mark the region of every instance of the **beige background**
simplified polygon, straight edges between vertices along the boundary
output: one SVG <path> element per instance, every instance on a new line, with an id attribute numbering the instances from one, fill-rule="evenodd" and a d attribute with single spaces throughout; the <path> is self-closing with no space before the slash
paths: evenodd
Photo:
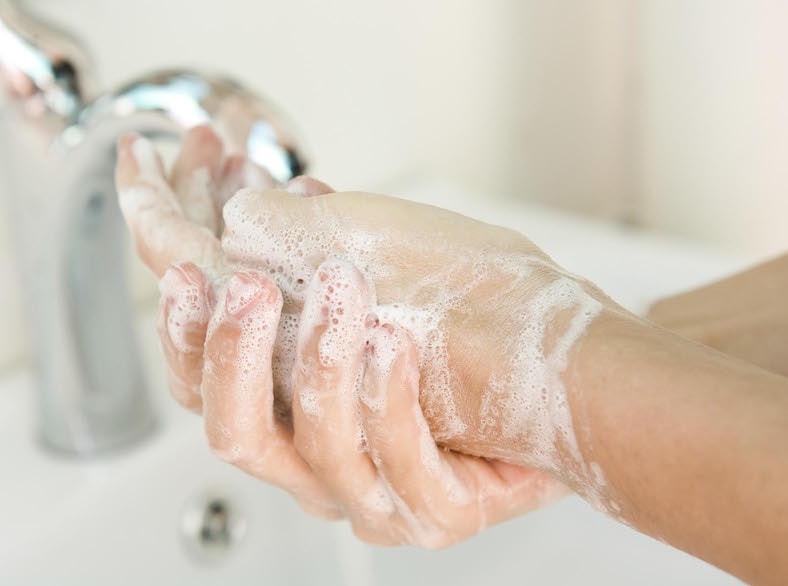
<path id="1" fill-rule="evenodd" d="M 630 219 L 728 245 L 770 252 L 786 246 L 788 220 L 788 2 L 760 0 L 444 0 L 251 2 L 247 0 L 138 0 L 131 2 L 96 0 L 31 0 L 28 4 L 81 34 L 94 50 L 104 85 L 110 86 L 153 68 L 186 64 L 233 74 L 277 101 L 297 122 L 308 139 L 318 173 L 339 186 L 380 188 L 414 176 L 442 177 L 481 191 L 511 195 L 604 215 Z"/>

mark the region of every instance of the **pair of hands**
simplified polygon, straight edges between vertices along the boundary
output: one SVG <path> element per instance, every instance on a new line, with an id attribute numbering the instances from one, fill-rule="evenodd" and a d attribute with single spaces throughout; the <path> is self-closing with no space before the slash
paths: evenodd
<path id="1" fill-rule="evenodd" d="M 622 311 L 592 285 L 565 273 L 523 236 L 430 207 L 363 193 L 334 193 L 324 184 L 301 177 L 279 191 L 266 173 L 241 157 L 225 157 L 219 139 L 206 127 L 190 131 L 169 178 L 148 141 L 129 136 L 120 141 L 117 180 L 121 204 L 142 259 L 163 279 L 159 329 L 171 376 L 171 391 L 183 406 L 203 414 L 209 443 L 217 454 L 259 478 L 286 488 L 310 511 L 328 517 L 348 517 L 359 537 L 374 543 L 412 543 L 436 548 L 461 540 L 489 524 L 524 513 L 566 492 L 559 479 L 602 507 L 613 501 L 592 482 L 603 472 L 632 496 L 623 517 L 642 524 L 640 508 L 657 517 L 662 510 L 640 489 L 663 480 L 660 458 L 681 459 L 687 454 L 651 437 L 650 427 L 610 428 L 609 411 L 636 418 L 661 408 L 648 400 L 669 390 L 618 368 L 622 351 L 647 370 L 656 355 L 676 358 L 655 363 L 686 377 L 691 359 L 736 371 L 744 367 L 689 346 Z M 780 324 L 786 324 L 783 297 L 788 256 L 743 275 L 654 306 L 649 317 L 722 350 L 781 372 Z M 664 524 L 684 539 L 695 527 L 675 527 L 673 509 L 689 506 L 715 519 L 717 508 L 665 491 L 658 498 L 670 511 Z M 704 538 L 679 544 L 720 564 L 712 554 L 736 537 L 732 532 L 715 545 Z M 605 470 L 582 457 L 595 454 L 589 424 L 605 443 Z M 619 461 L 611 457 L 631 447 L 650 452 L 654 462 Z M 579 363 L 573 349 L 585 326 L 602 313 L 606 318 L 582 344 Z M 725 466 L 712 451 L 705 457 L 721 470 Z M 616 388 L 613 371 L 622 377 L 623 388 Z M 741 298 L 754 299 L 749 309 L 741 307 Z M 767 330 L 776 340 L 763 345 Z M 629 385 L 647 387 L 630 394 Z"/>
<path id="2" fill-rule="evenodd" d="M 521 235 L 427 206 L 363 193 L 334 193 L 326 185 L 307 177 L 294 180 L 283 190 L 274 190 L 270 176 L 243 157 L 225 157 L 220 139 L 209 129 L 201 126 L 188 133 L 169 177 L 153 147 L 143 138 L 128 135 L 119 141 L 116 180 L 122 208 L 141 258 L 161 279 L 159 334 L 169 369 L 171 394 L 185 407 L 203 415 L 209 445 L 218 456 L 262 480 L 288 489 L 307 511 L 329 518 L 348 517 L 358 536 L 368 542 L 442 547 L 471 536 L 484 527 L 541 506 L 567 492 L 558 480 L 571 447 L 530 395 L 523 396 L 512 379 L 512 356 L 526 352 L 519 360 L 534 358 L 542 344 L 556 348 L 543 352 L 547 365 L 568 340 L 566 333 L 579 315 L 573 311 L 579 286 Z M 541 317 L 538 345 L 521 343 L 523 312 Z M 547 312 L 544 291 L 565 301 Z M 531 395 L 548 393 L 537 376 Z M 524 412 L 513 418 L 517 401 L 526 403 Z M 588 298 L 584 310 L 590 312 L 598 301 Z"/>

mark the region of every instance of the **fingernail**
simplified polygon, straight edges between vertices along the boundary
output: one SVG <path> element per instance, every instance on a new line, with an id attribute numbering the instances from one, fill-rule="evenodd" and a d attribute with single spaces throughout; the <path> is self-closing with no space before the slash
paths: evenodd
<path id="1" fill-rule="evenodd" d="M 270 303 L 276 298 L 276 292 L 272 291 L 261 275 L 250 272 L 240 272 L 234 274 L 228 282 L 225 297 L 225 304 L 226 312 L 236 318 L 242 318 L 252 310 L 264 299 Z"/>
<path id="2" fill-rule="evenodd" d="M 132 150 L 132 145 L 138 137 L 134 134 L 126 134 L 118 139 L 116 147 L 117 159 L 117 164 L 115 177 L 119 193 L 118 194 L 121 200 L 130 186 L 135 183 L 138 172 L 138 168 Z"/>
<path id="3" fill-rule="evenodd" d="M 171 264 L 166 271 L 159 282 L 159 290 L 162 295 L 167 295 L 186 286 L 200 285 L 199 278 L 192 272 L 200 270 L 187 263 L 185 264 Z"/>
<path id="4" fill-rule="evenodd" d="M 161 170 L 156 150 L 151 141 L 141 136 L 137 136 L 130 144 L 130 150 L 138 165 L 141 175 L 147 178 L 157 177 L 161 175 Z"/>
<path id="5" fill-rule="evenodd" d="M 324 194 L 333 193 L 334 191 L 331 187 L 321 181 L 308 176 L 299 176 L 292 179 L 286 184 L 285 189 L 288 193 L 302 197 L 311 197 Z"/>

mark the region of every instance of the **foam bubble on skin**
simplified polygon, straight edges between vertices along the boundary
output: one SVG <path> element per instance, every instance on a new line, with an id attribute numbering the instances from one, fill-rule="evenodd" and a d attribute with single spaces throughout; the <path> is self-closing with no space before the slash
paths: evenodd
<path id="1" fill-rule="evenodd" d="M 367 363 L 368 373 L 371 383 L 359 393 L 359 398 L 373 411 L 384 417 L 388 392 L 394 389 L 398 392 L 413 393 L 412 416 L 418 427 L 421 464 L 432 477 L 440 481 L 451 503 L 455 505 L 464 505 L 470 503 L 471 495 L 467 488 L 459 479 L 449 463 L 440 457 L 440 453 L 418 401 L 419 390 L 417 365 L 410 365 L 402 360 L 407 347 L 404 331 L 386 324 L 374 328 L 369 337 L 369 349 L 367 353 Z M 393 377 L 402 378 L 404 383 L 403 387 L 390 385 Z M 400 366 L 395 372 L 395 364 Z"/>
<path id="2" fill-rule="evenodd" d="M 226 228 L 222 243 L 227 253 L 241 262 L 262 263 L 267 267 L 288 301 L 300 307 L 304 302 L 304 283 L 309 283 L 315 271 L 315 267 L 324 259 L 331 256 L 345 259 L 367 276 L 374 261 L 374 251 L 385 237 L 379 234 L 355 231 L 351 234 L 343 230 L 335 219 L 326 216 L 325 222 L 334 224 L 328 231 L 308 230 L 302 226 L 294 225 L 284 235 L 280 234 L 272 216 L 264 213 L 248 214 L 244 201 L 260 197 L 254 190 L 242 189 L 228 201 L 223 210 Z M 260 251 L 265 251 L 262 259 Z"/>
<path id="3" fill-rule="evenodd" d="M 359 399 L 363 391 L 365 374 L 363 356 L 357 371 L 352 394 L 350 398 L 353 401 L 356 414 L 355 424 L 356 428 L 356 437 L 355 446 L 356 452 L 360 454 L 368 452 L 368 443 L 365 430 L 362 421 L 361 407 Z"/>
<path id="4" fill-rule="evenodd" d="M 607 483 L 603 472 L 599 464 L 591 461 L 587 468 L 586 480 L 589 490 L 585 496 L 589 503 L 596 509 L 608 514 L 618 521 L 625 522 L 621 514 L 621 506 L 614 499 L 611 491 L 607 490 Z"/>
<path id="5" fill-rule="evenodd" d="M 234 274 L 225 284 L 223 301 L 218 304 L 209 326 L 208 337 L 215 336 L 218 326 L 237 328 L 237 342 L 234 359 L 231 370 L 237 378 L 225 388 L 232 390 L 232 395 L 225 395 L 222 400 L 236 403 L 232 410 L 234 414 L 230 428 L 227 422 L 221 423 L 216 430 L 209 430 L 209 433 L 218 433 L 228 441 L 228 452 L 218 455 L 230 461 L 259 455 L 243 453 L 246 445 L 256 446 L 253 438 L 243 437 L 253 434 L 262 421 L 272 426 L 273 421 L 259 416 L 266 402 L 264 382 L 267 375 L 268 357 L 273 347 L 277 331 L 277 322 L 281 305 L 281 299 L 278 292 L 265 284 L 261 276 L 248 272 Z M 219 356 L 220 365 L 211 363 L 211 357 L 206 355 L 206 368 L 213 370 L 218 366 L 226 369 L 227 356 Z"/>
<path id="6" fill-rule="evenodd" d="M 202 284 L 196 281 L 185 271 L 179 267 L 172 267 L 164 276 L 160 282 L 159 287 L 163 302 L 167 304 L 167 321 L 164 325 L 173 344 L 178 351 L 185 354 L 203 353 L 202 345 L 197 346 L 189 343 L 187 339 L 188 334 L 196 328 L 205 327 L 210 318 L 210 312 L 205 295 Z"/>
<path id="7" fill-rule="evenodd" d="M 377 306 L 376 312 L 382 321 L 398 324 L 407 330 L 419 352 L 419 363 L 422 374 L 421 384 L 424 390 L 426 414 L 433 420 L 440 421 L 440 427 L 436 434 L 437 441 L 462 434 L 466 429 L 466 425 L 459 416 L 452 394 L 452 380 L 445 331 L 441 328 L 449 304 L 437 303 L 424 307 L 416 307 L 403 303 Z"/>
<path id="8" fill-rule="evenodd" d="M 401 324 L 413 337 L 419 352 L 424 398 L 423 405 L 428 419 L 435 424 L 435 438 L 441 441 L 463 434 L 468 427 L 458 413 L 453 391 L 458 383 L 451 367 L 446 330 L 446 320 L 449 313 L 471 314 L 468 296 L 495 272 L 506 274 L 516 284 L 527 284 L 526 280 L 534 268 L 565 274 L 546 259 L 532 255 L 514 254 L 485 255 L 470 251 L 477 256 L 463 258 L 413 283 L 405 285 L 398 295 L 398 303 L 379 306 L 377 310 L 382 320 Z M 329 213 L 308 228 L 298 224 L 283 230 L 274 213 L 266 210 L 248 213 L 249 203 L 259 196 L 253 192 L 241 190 L 223 208 L 227 229 L 222 243 L 229 256 L 240 261 L 264 264 L 282 290 L 287 303 L 297 307 L 303 302 L 303 290 L 292 285 L 310 280 L 317 260 L 340 251 L 348 261 L 360 269 L 371 283 L 389 277 L 394 269 L 380 259 L 380 250 L 390 244 L 384 232 L 369 233 L 355 228 L 349 231 L 337 217 Z M 458 251 L 441 249 L 447 245 L 437 240 L 429 254 L 457 259 Z"/>
<path id="9" fill-rule="evenodd" d="M 320 405 L 320 397 L 318 393 L 315 389 L 307 388 L 303 388 L 299 390 L 299 396 L 300 406 L 303 412 L 308 415 L 314 417 L 318 417 L 322 416 L 322 409 Z"/>
<path id="10" fill-rule="evenodd" d="M 324 368 L 333 368 L 343 366 L 359 354 L 359 343 L 366 338 L 365 319 L 374 302 L 374 293 L 370 292 L 363 277 L 351 264 L 339 259 L 331 259 L 321 264 L 310 284 L 310 295 L 304 307 L 301 319 L 307 326 L 301 330 L 303 336 L 311 336 L 317 327 L 325 327 L 318 343 L 318 358 L 320 366 Z M 307 339 L 299 339 L 299 345 L 307 343 Z"/>
<path id="11" fill-rule="evenodd" d="M 172 222 L 172 213 L 178 213 L 166 202 L 163 207 L 161 194 L 148 187 L 137 187 L 124 190 L 118 194 L 121 209 L 126 220 L 136 233 L 135 237 L 145 243 L 146 248 L 153 251 L 178 250 L 180 259 L 190 260 L 201 267 L 209 282 L 221 280 L 222 275 L 229 270 L 213 233 L 205 227 L 200 227 L 182 220 L 184 224 L 179 225 Z M 195 231 L 206 232 L 203 238 L 195 238 Z"/>
<path id="12" fill-rule="evenodd" d="M 401 332 L 388 325 L 384 325 L 373 329 L 369 336 L 365 367 L 371 380 L 369 385 L 360 384 L 357 396 L 372 412 L 383 414 L 386 408 L 387 387 L 395 362 L 399 356 L 402 345 Z"/>
<path id="13" fill-rule="evenodd" d="M 590 295 L 575 281 L 567 277 L 561 276 L 539 290 L 523 309 L 524 326 L 520 332 L 509 367 L 503 374 L 492 375 L 488 388 L 483 397 L 481 416 L 486 425 L 493 427 L 499 424 L 505 437 L 521 437 L 528 446 L 530 464 L 547 469 L 555 469 L 560 459 L 558 451 L 558 438 L 579 465 L 583 461 L 574 432 L 566 391 L 561 376 L 567 365 L 568 353 L 590 323 L 602 310 L 602 304 Z M 555 340 L 549 353 L 545 351 L 545 341 L 557 315 L 571 310 L 571 317 L 565 329 Z"/>
<path id="14" fill-rule="evenodd" d="M 275 361 L 274 373 L 284 374 L 288 369 L 285 363 L 292 361 L 295 367 L 289 372 L 298 372 L 306 382 L 331 377 L 325 384 L 349 405 L 354 402 L 361 386 L 363 373 L 361 366 L 366 335 L 366 318 L 374 302 L 374 294 L 361 274 L 350 264 L 340 259 L 332 258 L 322 263 L 311 280 L 298 327 L 295 356 L 291 356 Z M 320 389 L 306 388 L 299 389 L 300 407 L 307 416 L 322 417 Z M 356 421 L 356 448 L 360 453 L 366 450 L 366 442 L 360 417 Z M 288 332 L 283 333 L 280 323 L 279 343 L 292 340 Z M 284 327 L 292 328 L 294 321 L 287 321 Z M 318 334 L 316 353 L 312 347 Z M 296 365 L 297 355 L 302 355 L 302 361 Z M 359 408 L 355 405 L 349 408 Z"/>
<path id="15" fill-rule="evenodd" d="M 295 365 L 297 344 L 300 316 L 296 314 L 282 313 L 280 319 L 276 345 L 276 356 L 272 363 L 272 372 L 275 383 L 279 381 L 289 381 Z M 291 384 L 279 384 L 275 390 L 278 399 L 283 403 L 285 408 L 291 404 L 293 391 Z"/>
<path id="16" fill-rule="evenodd" d="M 119 205 L 128 224 L 134 231 L 136 240 L 143 242 L 149 251 L 178 251 L 181 259 L 188 259 L 203 267 L 207 277 L 211 280 L 228 271 L 226 262 L 212 228 L 196 225 L 186 220 L 183 209 L 164 176 L 152 143 L 144 138 L 138 138 L 131 144 L 131 152 L 139 169 L 139 177 L 135 186 L 120 191 L 118 195 Z"/>
<path id="17" fill-rule="evenodd" d="M 265 267 L 283 291 L 287 305 L 296 313 L 304 300 L 304 281 L 308 283 L 321 259 L 338 254 L 357 267 L 370 283 L 387 282 L 387 293 L 397 300 L 374 308 L 382 321 L 399 324 L 406 329 L 418 348 L 423 409 L 437 443 L 465 434 L 469 424 L 461 417 L 456 400 L 457 390 L 468 381 L 461 380 L 456 357 L 451 357 L 450 348 L 464 343 L 453 328 L 459 323 L 471 322 L 488 311 L 500 332 L 501 344 L 510 345 L 511 356 L 506 356 L 500 347 L 490 347 L 490 355 L 502 354 L 490 367 L 488 385 L 481 404 L 482 431 L 501 429 L 506 437 L 519 439 L 523 450 L 501 454 L 510 460 L 519 458 L 523 463 L 537 462 L 546 469 L 557 470 L 562 461 L 555 444 L 559 442 L 582 465 L 562 378 L 570 350 L 603 307 L 583 281 L 561 268 L 544 255 L 499 247 L 463 246 L 460 241 L 425 232 L 415 239 L 404 241 L 408 233 L 383 225 L 371 233 L 330 207 L 329 197 L 312 199 L 305 214 L 309 220 L 285 226 L 274 208 L 254 204 L 260 194 L 241 190 L 224 208 L 227 227 L 222 246 L 232 260 Z M 418 279 L 402 282 L 397 280 L 403 267 L 422 257 L 429 266 Z"/>

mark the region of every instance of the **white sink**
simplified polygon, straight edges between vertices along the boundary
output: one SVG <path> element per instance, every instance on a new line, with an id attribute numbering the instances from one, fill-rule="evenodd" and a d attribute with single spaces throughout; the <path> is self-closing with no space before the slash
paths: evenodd
<path id="1" fill-rule="evenodd" d="M 0 584 L 189 584 L 362 585 L 443 584 L 460 585 L 555 584 L 734 584 L 738 581 L 702 562 L 605 518 L 574 496 L 551 507 L 491 529 L 468 542 L 440 552 L 373 548 L 357 542 L 345 523 L 330 523 L 309 518 L 285 495 L 212 458 L 204 443 L 200 419 L 177 409 L 167 395 L 151 315 L 143 315 L 139 323 L 153 390 L 160 405 L 160 429 L 154 438 L 124 454 L 88 463 L 54 457 L 40 450 L 33 439 L 33 393 L 29 372 L 18 372 L 0 381 L 0 454 L 6 471 L 0 487 L 3 521 L 0 527 Z M 433 185 L 411 190 L 412 197 L 461 210 L 480 218 L 521 229 L 568 268 L 591 278 L 631 309 L 643 310 L 654 297 L 693 285 L 739 267 L 744 261 L 684 244 L 498 200 L 494 204 L 462 196 L 445 186 Z M 192 519 L 206 495 L 229 502 L 244 529 L 224 550 L 206 555 L 181 529 L 190 510 Z"/>

